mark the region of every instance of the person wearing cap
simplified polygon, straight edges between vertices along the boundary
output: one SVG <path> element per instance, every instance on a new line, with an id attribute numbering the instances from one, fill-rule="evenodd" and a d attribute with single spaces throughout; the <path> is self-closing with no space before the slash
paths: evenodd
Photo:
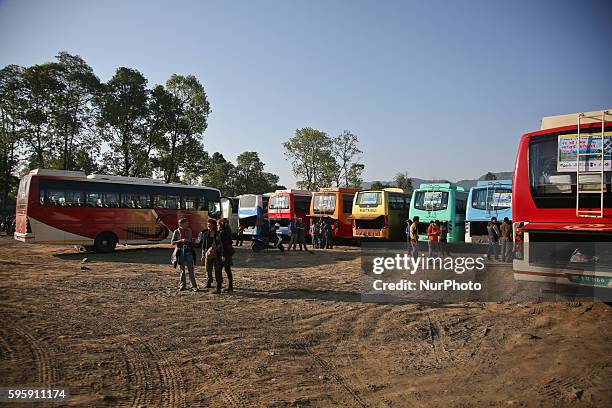
<path id="1" fill-rule="evenodd" d="M 194 270 L 195 256 L 195 251 L 193 247 L 193 236 L 192 231 L 186 218 L 181 218 L 179 221 L 179 227 L 174 231 L 171 239 L 171 243 L 175 248 L 176 259 L 180 269 L 179 290 L 181 291 L 186 290 L 186 267 L 189 277 L 192 291 L 198 291 Z"/>

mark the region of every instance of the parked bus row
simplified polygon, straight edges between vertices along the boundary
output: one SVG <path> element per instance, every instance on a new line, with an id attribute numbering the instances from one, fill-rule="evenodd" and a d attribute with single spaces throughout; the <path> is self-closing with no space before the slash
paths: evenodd
<path id="1" fill-rule="evenodd" d="M 391 240 L 405 239 L 405 223 L 408 218 L 420 217 L 418 228 L 421 239 L 427 240 L 425 228 L 432 220 L 448 224 L 448 242 L 481 242 L 487 233 L 486 225 L 492 217 L 502 219 L 507 217 L 513 221 L 515 248 L 514 273 L 516 279 L 593 285 L 612 287 L 612 156 L 612 124 L 609 110 L 543 118 L 540 130 L 523 135 L 520 141 L 512 180 L 481 181 L 468 192 L 453 183 L 425 183 L 415 189 L 411 195 L 400 189 L 365 190 L 326 187 L 317 192 L 282 190 L 259 195 L 249 194 L 233 198 L 222 198 L 217 188 L 168 184 L 158 180 L 87 174 L 81 172 L 38 169 L 23 177 L 18 188 L 14 237 L 20 241 L 80 245 L 102 252 L 112 251 L 117 244 L 141 244 L 167 242 L 179 218 L 186 217 L 194 229 L 204 229 L 209 218 L 228 218 L 234 230 L 241 224 L 245 235 L 256 235 L 263 219 L 280 225 L 279 234 L 288 235 L 290 219 L 298 216 L 307 225 L 321 220 L 335 224 L 334 235 L 340 238 Z"/>

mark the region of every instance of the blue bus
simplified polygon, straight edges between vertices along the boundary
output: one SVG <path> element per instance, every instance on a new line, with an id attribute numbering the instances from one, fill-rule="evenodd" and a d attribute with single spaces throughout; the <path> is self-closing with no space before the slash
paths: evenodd
<path id="1" fill-rule="evenodd" d="M 468 202 L 466 214 L 465 233 L 465 242 L 472 242 L 479 243 L 487 241 L 487 231 L 486 227 L 492 217 L 496 217 L 500 222 L 506 217 L 512 220 L 512 180 L 492 180 L 490 181 L 478 181 L 477 185 L 470 190 L 468 198 Z"/>
<path id="2" fill-rule="evenodd" d="M 265 194 L 247 194 L 239 196 L 238 213 L 238 222 L 244 226 L 244 235 L 259 235 L 259 228 L 261 221 L 267 217 L 267 211 L 270 192 Z"/>

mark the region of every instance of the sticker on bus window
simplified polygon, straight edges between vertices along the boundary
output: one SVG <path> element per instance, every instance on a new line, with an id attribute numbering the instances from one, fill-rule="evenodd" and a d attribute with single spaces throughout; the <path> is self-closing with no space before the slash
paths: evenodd
<path id="1" fill-rule="evenodd" d="M 511 207 L 512 197 L 512 193 L 510 192 L 494 192 L 492 195 L 492 206 L 495 207 Z"/>
<path id="2" fill-rule="evenodd" d="M 602 141 L 601 135 L 594 134 L 592 135 L 581 135 L 580 140 L 580 171 L 601 171 L 602 160 L 601 156 L 602 148 Z M 577 156 L 577 145 L 578 139 L 576 134 L 558 135 L 558 149 L 557 172 L 576 172 Z M 612 132 L 606 132 L 604 135 L 604 171 L 608 171 L 612 170 Z"/>
<path id="3" fill-rule="evenodd" d="M 429 192 L 425 192 L 424 201 L 424 205 L 427 206 L 438 206 L 442 204 L 442 200 L 443 192 L 439 191 L 427 191 Z"/>

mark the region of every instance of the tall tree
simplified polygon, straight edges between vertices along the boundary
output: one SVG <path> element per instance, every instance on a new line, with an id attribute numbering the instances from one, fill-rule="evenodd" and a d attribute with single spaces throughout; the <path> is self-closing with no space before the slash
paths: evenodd
<path id="1" fill-rule="evenodd" d="M 348 173 L 347 182 L 346 187 L 361 188 L 363 181 L 362 176 L 361 176 L 364 169 L 364 164 L 356 163 L 352 163 Z"/>
<path id="2" fill-rule="evenodd" d="M 394 180 L 395 186 L 402 189 L 407 192 L 411 192 L 413 190 L 412 179 L 408 176 L 408 172 L 399 172 L 395 175 Z"/>
<path id="3" fill-rule="evenodd" d="M 58 63 L 47 63 L 26 68 L 22 73 L 24 94 L 23 103 L 23 109 L 21 113 L 23 128 L 23 139 L 26 149 L 30 156 L 29 161 L 29 167 L 45 168 L 49 162 L 53 161 L 55 142 L 55 135 L 52 128 L 53 110 L 53 98 L 61 86 L 57 80 Z"/>
<path id="4" fill-rule="evenodd" d="M 338 187 L 343 186 L 347 187 L 351 184 L 348 178 L 355 177 L 355 171 L 363 170 L 363 166 L 352 166 L 358 164 L 359 164 L 359 156 L 363 153 L 358 147 L 358 137 L 345 129 L 342 133 L 333 139 L 332 151 L 332 155 L 336 164 L 335 166 L 336 172 L 334 176 L 334 180 Z"/>
<path id="5" fill-rule="evenodd" d="M 312 191 L 317 190 L 321 187 L 329 186 L 333 180 L 331 169 L 336 163 L 332 155 L 332 147 L 333 141 L 326 133 L 306 126 L 307 128 L 297 129 L 294 136 L 288 141 L 283 144 L 285 151 L 285 156 L 291 161 L 294 175 L 300 180 L 297 183 L 298 187 Z"/>
<path id="6" fill-rule="evenodd" d="M 234 176 L 233 186 L 238 194 L 259 194 L 272 191 L 278 188 L 279 176 L 264 171 L 265 165 L 260 159 L 257 152 L 247 151 L 240 154 L 237 158 L 233 176 Z"/>
<path id="7" fill-rule="evenodd" d="M 194 75 L 185 76 L 173 74 L 166 83 L 166 89 L 172 96 L 171 121 L 168 125 L 168 131 L 165 135 L 165 148 L 160 150 L 160 156 L 166 182 L 178 181 L 181 170 L 181 165 L 186 162 L 186 158 L 195 144 L 201 143 L 202 135 L 207 127 L 207 123 L 210 112 L 210 105 L 203 87 Z"/>
<path id="8" fill-rule="evenodd" d="M 208 167 L 202 177 L 202 183 L 207 186 L 219 189 L 224 195 L 231 196 L 235 195 L 236 192 L 233 184 L 234 174 L 234 168 L 233 164 L 225 159 L 221 153 L 215 152 L 210 158 Z"/>
<path id="9" fill-rule="evenodd" d="M 13 195 L 16 185 L 16 179 L 15 175 L 19 161 L 17 150 L 21 135 L 20 130 L 20 114 L 22 110 L 23 86 L 22 76 L 23 68 L 15 65 L 8 65 L 0 71 L 0 175 L 1 179 L 0 188 L 0 212 L 4 210 L 7 206 L 9 201 L 9 195 Z"/>
<path id="10" fill-rule="evenodd" d="M 144 159 L 148 160 L 142 152 L 143 148 L 139 139 L 147 112 L 147 91 L 146 87 L 147 81 L 141 73 L 133 69 L 122 67 L 116 70 L 116 74 L 105 84 L 99 101 L 100 107 L 100 113 L 98 123 L 103 132 L 104 138 L 109 143 L 110 151 L 105 154 L 104 160 L 109 169 L 116 174 L 126 176 L 135 176 L 135 170 L 140 167 L 134 166 L 136 159 Z"/>
<path id="11" fill-rule="evenodd" d="M 94 96 L 100 91 L 100 82 L 93 72 L 92 68 L 78 55 L 72 55 L 66 52 L 60 52 L 57 56 L 57 69 L 54 73 L 58 86 L 53 96 L 52 101 L 53 120 L 52 127 L 57 139 L 58 163 L 57 167 L 68 170 L 76 169 L 75 155 L 77 150 L 82 150 L 78 156 L 87 155 L 98 146 L 97 142 L 90 132 L 94 125 L 93 116 L 93 110 L 95 106 L 93 102 Z"/>

